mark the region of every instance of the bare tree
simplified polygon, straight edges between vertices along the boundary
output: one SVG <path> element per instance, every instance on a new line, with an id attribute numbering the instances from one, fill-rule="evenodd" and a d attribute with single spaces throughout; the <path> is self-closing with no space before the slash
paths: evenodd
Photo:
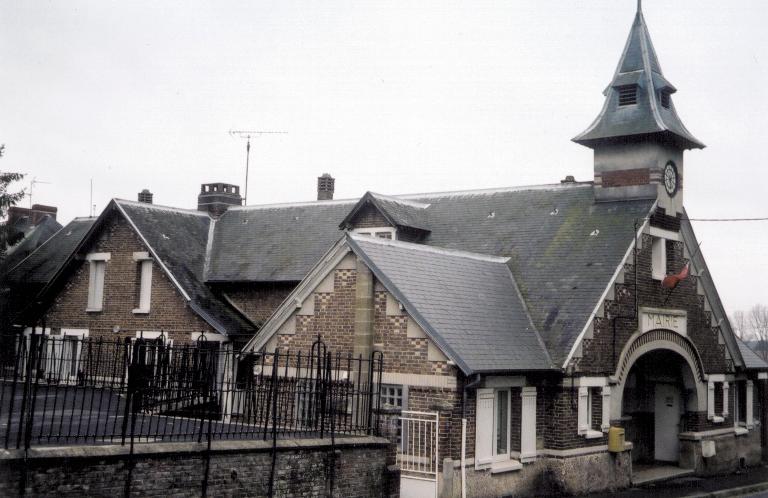
<path id="1" fill-rule="evenodd" d="M 748 325 L 757 341 L 757 351 L 760 356 L 768 362 L 768 306 L 761 304 L 757 304 L 750 309 L 747 319 Z"/>
<path id="2" fill-rule="evenodd" d="M 730 320 L 735 333 L 738 337 L 745 341 L 751 339 L 750 335 L 748 332 L 747 318 L 744 312 L 740 310 L 734 312 Z"/>

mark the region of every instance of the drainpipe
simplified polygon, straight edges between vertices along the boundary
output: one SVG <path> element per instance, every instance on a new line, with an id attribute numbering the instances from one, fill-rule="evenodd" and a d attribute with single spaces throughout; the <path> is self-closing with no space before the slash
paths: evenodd
<path id="1" fill-rule="evenodd" d="M 474 380 L 464 386 L 462 392 L 462 428 L 461 451 L 461 497 L 466 498 L 466 428 L 467 424 L 466 415 L 467 393 L 469 389 L 473 388 L 479 385 L 482 379 L 480 374 L 477 374 Z"/>

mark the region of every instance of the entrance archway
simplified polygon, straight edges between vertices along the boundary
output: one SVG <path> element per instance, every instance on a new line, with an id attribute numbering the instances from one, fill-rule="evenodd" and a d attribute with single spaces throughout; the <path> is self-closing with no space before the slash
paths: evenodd
<path id="1" fill-rule="evenodd" d="M 644 463 L 664 462 L 675 463 L 679 461 L 679 433 L 685 430 L 685 421 L 692 413 L 706 411 L 707 392 L 701 360 L 695 348 L 685 337 L 668 330 L 654 330 L 634 337 L 623 350 L 615 377 L 618 382 L 616 395 L 612 397 L 611 418 L 621 420 L 626 432 L 626 440 L 633 443 L 633 461 Z"/>

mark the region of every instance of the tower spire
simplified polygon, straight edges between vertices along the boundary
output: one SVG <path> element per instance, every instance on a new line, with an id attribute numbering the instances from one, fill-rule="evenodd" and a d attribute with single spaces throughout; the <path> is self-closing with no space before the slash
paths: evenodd
<path id="1" fill-rule="evenodd" d="M 678 90 L 664 78 L 642 11 L 642 0 L 638 0 L 636 14 L 624 49 L 611 83 L 604 91 L 606 98 L 603 108 L 597 118 L 587 130 L 573 139 L 576 142 L 591 148 L 600 143 L 620 140 L 625 141 L 631 137 L 647 137 L 651 135 L 663 135 L 664 140 L 674 142 L 684 149 L 703 148 L 703 144 L 692 135 L 685 127 L 677 114 L 670 96 Z"/>

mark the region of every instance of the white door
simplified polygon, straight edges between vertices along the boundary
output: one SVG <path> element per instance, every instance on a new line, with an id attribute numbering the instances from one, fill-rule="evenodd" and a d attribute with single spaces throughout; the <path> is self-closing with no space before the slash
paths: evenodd
<path id="1" fill-rule="evenodd" d="M 677 462 L 679 458 L 679 427 L 681 412 L 681 396 L 679 388 L 671 384 L 655 384 L 655 415 L 654 419 L 655 437 L 655 461 Z"/>

